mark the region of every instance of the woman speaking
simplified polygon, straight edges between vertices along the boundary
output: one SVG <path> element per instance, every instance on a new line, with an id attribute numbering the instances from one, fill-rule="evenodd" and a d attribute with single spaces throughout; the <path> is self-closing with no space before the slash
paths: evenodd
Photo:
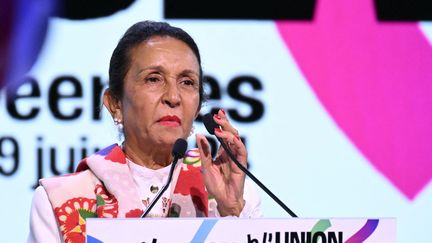
<path id="1" fill-rule="evenodd" d="M 140 217 L 155 197 L 167 180 L 173 159 L 171 152 L 175 141 L 180 138 L 186 139 L 191 133 L 192 123 L 199 113 L 203 99 L 203 76 L 199 51 L 197 46 L 191 36 L 181 29 L 173 27 L 166 23 L 146 21 L 135 24 L 129 28 L 120 40 L 111 57 L 109 71 L 109 86 L 103 94 L 103 103 L 110 113 L 114 123 L 124 135 L 124 142 L 120 145 L 114 144 L 84 159 L 79 163 L 76 173 L 64 176 L 42 179 L 33 199 L 31 212 L 29 242 L 85 242 L 85 219 L 89 217 L 105 217 L 109 218 Z M 198 149 L 189 150 L 174 169 L 173 181 L 149 213 L 149 217 L 222 217 L 226 216 L 253 217 L 261 217 L 260 200 L 252 186 L 246 182 L 244 173 L 231 161 L 223 148 L 219 148 L 215 160 L 211 156 L 209 143 L 203 135 L 196 134 Z M 229 122 L 225 113 L 222 109 L 212 118 L 219 126 L 213 132 L 229 146 L 237 160 L 245 165 L 247 160 L 247 151 L 236 130 Z"/>

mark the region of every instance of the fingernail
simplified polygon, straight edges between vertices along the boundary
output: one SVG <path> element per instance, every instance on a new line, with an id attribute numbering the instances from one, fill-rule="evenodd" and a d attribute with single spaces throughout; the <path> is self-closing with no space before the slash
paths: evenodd
<path id="1" fill-rule="evenodd" d="M 223 131 L 219 128 L 215 128 L 215 132 L 223 133 L 221 132 Z"/>
<path id="2" fill-rule="evenodd" d="M 217 118 L 215 119 L 220 120 L 221 118 L 219 115 L 215 114 L 214 113 L 214 118 Z"/>
<path id="3" fill-rule="evenodd" d="M 223 108 L 221 108 L 220 110 L 225 116 L 226 114 Z"/>
<path id="4" fill-rule="evenodd" d="M 239 141 L 240 141 L 240 137 L 237 135 L 235 135 L 235 138 Z"/>

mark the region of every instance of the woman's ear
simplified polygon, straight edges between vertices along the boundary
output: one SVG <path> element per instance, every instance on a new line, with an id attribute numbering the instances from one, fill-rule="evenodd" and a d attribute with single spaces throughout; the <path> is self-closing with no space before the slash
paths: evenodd
<path id="1" fill-rule="evenodd" d="M 112 117 L 115 118 L 122 120 L 121 103 L 121 102 L 118 98 L 113 95 L 112 91 L 109 88 L 105 90 L 103 96 L 103 103 L 104 105 L 111 114 Z"/>

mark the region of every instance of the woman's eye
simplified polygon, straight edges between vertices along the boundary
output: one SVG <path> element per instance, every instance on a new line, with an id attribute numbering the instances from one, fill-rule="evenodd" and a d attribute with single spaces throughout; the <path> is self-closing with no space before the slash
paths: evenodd
<path id="1" fill-rule="evenodd" d="M 156 82 L 160 81 L 161 80 L 157 77 L 149 77 L 145 79 L 147 80 L 145 81 L 153 83 Z"/>
<path id="2" fill-rule="evenodd" d="M 188 86 L 193 86 L 194 85 L 194 81 L 190 80 L 183 80 L 182 83 Z"/>

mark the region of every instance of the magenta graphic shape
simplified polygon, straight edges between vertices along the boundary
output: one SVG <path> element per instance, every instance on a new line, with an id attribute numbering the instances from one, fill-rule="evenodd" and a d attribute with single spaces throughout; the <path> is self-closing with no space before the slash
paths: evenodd
<path id="1" fill-rule="evenodd" d="M 320 101 L 338 125 L 375 168 L 390 180 L 392 184 L 411 200 L 430 182 L 432 175 L 432 47 L 419 28 L 418 23 L 390 22 L 378 22 L 372 0 L 345 1 L 341 0 L 319 0 L 315 10 L 314 21 L 280 21 L 276 23 L 279 33 L 294 57 L 299 67 Z"/>

